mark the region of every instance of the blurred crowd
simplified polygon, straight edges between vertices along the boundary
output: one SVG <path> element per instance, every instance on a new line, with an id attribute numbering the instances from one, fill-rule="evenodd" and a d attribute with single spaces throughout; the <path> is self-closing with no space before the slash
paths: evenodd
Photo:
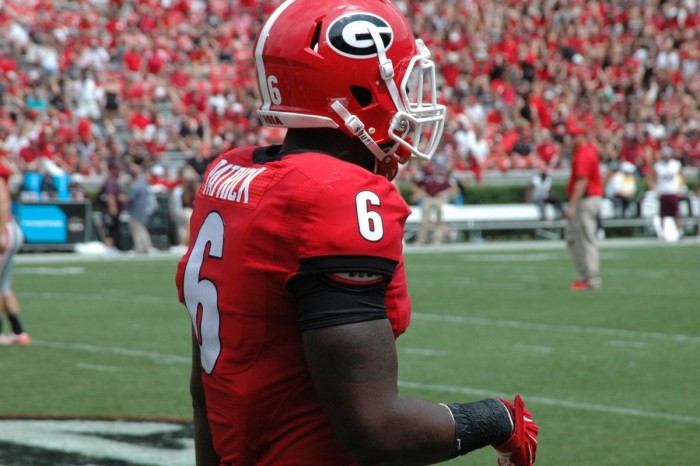
<path id="1" fill-rule="evenodd" d="M 696 0 L 622 0 L 600 1 L 566 0 L 398 0 L 398 4 L 432 51 L 440 72 L 439 97 L 449 108 L 446 135 L 436 158 L 481 180 L 484 171 L 553 168 L 566 168 L 570 157 L 568 139 L 571 128 L 582 127 L 598 142 L 604 162 L 617 167 L 627 161 L 643 177 L 666 146 L 685 166 L 700 166 L 700 9 Z M 254 32 L 280 0 L 0 0 L 0 158 L 14 170 L 104 176 L 113 164 L 167 165 L 174 154 L 183 155 L 193 171 L 201 173 L 211 157 L 235 145 L 280 142 L 282 132 L 256 124 L 257 86 L 251 61 Z"/>

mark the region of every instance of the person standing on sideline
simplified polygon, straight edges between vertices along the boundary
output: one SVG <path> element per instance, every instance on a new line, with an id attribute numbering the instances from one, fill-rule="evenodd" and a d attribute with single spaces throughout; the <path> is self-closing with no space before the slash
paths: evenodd
<path id="1" fill-rule="evenodd" d="M 281 145 L 237 147 L 218 156 L 207 169 L 192 212 L 190 246 L 178 264 L 176 278 L 178 297 L 190 314 L 192 330 L 192 366 L 190 383 L 194 412 L 196 465 L 200 466 L 408 464 L 419 465 L 445 461 L 490 445 L 495 446 L 499 466 L 530 466 L 535 462 L 538 428 L 518 394 L 513 402 L 494 397 L 472 402 L 441 404 L 399 394 L 396 339 L 408 328 L 411 312 L 403 254 L 404 224 L 411 211 L 391 180 L 410 157 L 431 159 L 442 134 L 446 109 L 437 102 L 435 66 L 426 47 L 414 34 L 400 10 L 388 0 L 328 0 L 320 7 L 316 0 L 286 0 L 265 21 L 253 47 L 261 104 L 257 113 L 262 124 L 288 128 Z"/>
<path id="2" fill-rule="evenodd" d="M 120 219 L 120 215 L 126 204 L 126 197 L 123 192 L 119 179 L 121 172 L 119 162 L 113 160 L 108 162 L 108 173 L 98 196 L 102 212 L 103 240 L 106 247 L 110 250 L 115 250 L 116 247 L 121 246 Z"/>
<path id="3" fill-rule="evenodd" d="M 29 335 L 25 332 L 20 317 L 20 306 L 19 301 L 12 289 L 12 282 L 15 256 L 22 247 L 24 239 L 21 229 L 13 217 L 11 211 L 11 196 L 9 186 L 10 170 L 0 161 L 0 311 L 0 345 L 16 344 L 26 345 L 31 342 Z M 2 333 L 2 314 L 6 315 L 11 327 L 12 333 L 8 335 Z"/>
<path id="4" fill-rule="evenodd" d="M 422 212 L 421 225 L 417 240 L 419 244 L 426 244 L 430 235 L 432 226 L 432 244 L 441 244 L 445 234 L 445 229 L 443 219 L 443 210 L 450 197 L 456 193 L 457 185 L 452 175 L 452 171 L 447 160 L 438 161 L 434 160 L 422 162 L 414 180 L 416 198 L 420 200 Z"/>
<path id="5" fill-rule="evenodd" d="M 568 204 L 564 214 L 568 221 L 565 230 L 565 236 L 568 248 L 579 278 L 571 284 L 570 288 L 575 291 L 584 290 L 597 290 L 601 288 L 602 282 L 600 275 L 600 269 L 597 233 L 603 192 L 603 186 L 600 168 L 600 159 L 598 150 L 594 142 L 589 140 L 585 130 L 577 125 L 570 129 L 573 143 L 573 149 L 570 178 L 567 188 Z"/>
<path id="6" fill-rule="evenodd" d="M 628 161 L 624 161 L 613 172 L 610 176 L 605 187 L 606 191 L 606 197 L 612 201 L 616 218 L 634 217 L 638 217 L 639 207 L 635 204 L 635 200 L 637 193 L 637 183 L 635 174 L 637 169 L 635 165 Z M 627 211 L 633 206 L 636 211 L 631 214 Z"/>
<path id="7" fill-rule="evenodd" d="M 561 202 L 554 193 L 552 189 L 552 182 L 551 169 L 547 165 L 543 165 L 538 174 L 532 176 L 529 187 L 526 193 L 527 201 L 537 205 L 540 215 L 540 219 L 548 222 L 552 220 L 546 209 L 547 205 L 552 205 L 557 215 L 563 216 L 562 206 Z"/>
<path id="8" fill-rule="evenodd" d="M 178 238 L 178 247 L 187 247 L 190 239 L 190 220 L 197 192 L 199 188 L 199 176 L 190 166 L 186 165 L 179 170 L 179 182 L 173 189 L 171 196 L 171 209 L 173 217 L 176 221 Z"/>
<path id="9" fill-rule="evenodd" d="M 133 243 L 133 251 L 140 254 L 145 254 L 150 252 L 152 248 L 152 243 L 150 233 L 147 227 L 148 220 L 150 216 L 151 202 L 149 191 L 150 186 L 143 166 L 132 162 L 131 169 L 132 181 L 129 188 L 128 197 L 129 228 Z"/>
<path id="10" fill-rule="evenodd" d="M 686 185 L 682 172 L 682 165 L 680 161 L 673 157 L 673 150 L 669 145 L 664 145 L 661 150 L 661 159 L 655 162 L 647 177 L 648 189 L 652 190 L 659 198 L 659 217 L 657 221 L 657 234 L 661 239 L 669 241 L 676 240 L 683 234 L 683 224 L 679 206 L 683 191 Z M 671 230 L 663 224 L 667 218 L 672 219 Z M 674 225 L 676 231 L 672 232 Z"/>

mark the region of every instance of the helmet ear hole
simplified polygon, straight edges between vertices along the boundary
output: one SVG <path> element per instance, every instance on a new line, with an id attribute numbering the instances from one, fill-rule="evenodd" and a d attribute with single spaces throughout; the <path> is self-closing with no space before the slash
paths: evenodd
<path id="1" fill-rule="evenodd" d="M 310 46 L 309 44 L 310 49 L 317 53 L 318 49 L 318 45 L 320 38 L 320 34 L 322 23 L 319 21 L 316 25 L 314 32 L 311 39 Z"/>
<path id="2" fill-rule="evenodd" d="M 352 95 L 360 107 L 364 108 L 372 104 L 374 100 L 371 90 L 367 88 L 359 86 L 351 86 L 350 90 Z"/>

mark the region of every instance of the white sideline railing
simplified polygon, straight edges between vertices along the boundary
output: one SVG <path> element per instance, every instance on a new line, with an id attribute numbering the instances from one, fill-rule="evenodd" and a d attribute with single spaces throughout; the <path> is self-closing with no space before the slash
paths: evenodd
<path id="1" fill-rule="evenodd" d="M 548 220 L 541 218 L 539 208 L 534 204 L 516 203 L 508 204 L 461 205 L 446 204 L 443 209 L 443 222 L 448 228 L 461 234 L 467 233 L 471 239 L 481 238 L 481 232 L 489 230 L 531 230 L 537 236 L 549 239 L 561 239 L 566 221 L 556 214 L 552 205 L 546 205 Z M 602 198 L 601 211 L 601 221 L 604 229 L 625 228 L 637 228 L 648 234 L 654 234 L 653 218 L 658 214 L 658 200 L 645 197 L 640 204 L 641 216 L 632 216 L 616 217 L 612 200 Z M 681 202 L 680 209 L 686 227 L 690 229 L 696 228 L 700 211 L 700 206 L 696 198 L 691 198 L 691 204 Z M 420 229 L 422 221 L 422 207 L 414 205 L 410 207 L 412 211 L 406 223 L 405 231 L 408 238 L 412 238 Z"/>

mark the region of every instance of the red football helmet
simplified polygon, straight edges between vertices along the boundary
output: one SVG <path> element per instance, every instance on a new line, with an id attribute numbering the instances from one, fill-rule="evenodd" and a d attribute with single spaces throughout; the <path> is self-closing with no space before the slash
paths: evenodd
<path id="1" fill-rule="evenodd" d="M 437 103 L 435 67 L 423 42 L 415 38 L 407 21 L 398 9 L 388 0 L 339 0 L 319 2 L 312 0 L 287 0 L 277 8 L 264 25 L 255 43 L 255 60 L 262 103 L 257 114 L 264 125 L 292 128 L 336 127 L 350 135 L 359 138 L 377 158 L 375 171 L 392 179 L 399 164 L 406 162 L 411 155 L 430 160 L 441 138 L 445 116 L 445 107 Z"/>

